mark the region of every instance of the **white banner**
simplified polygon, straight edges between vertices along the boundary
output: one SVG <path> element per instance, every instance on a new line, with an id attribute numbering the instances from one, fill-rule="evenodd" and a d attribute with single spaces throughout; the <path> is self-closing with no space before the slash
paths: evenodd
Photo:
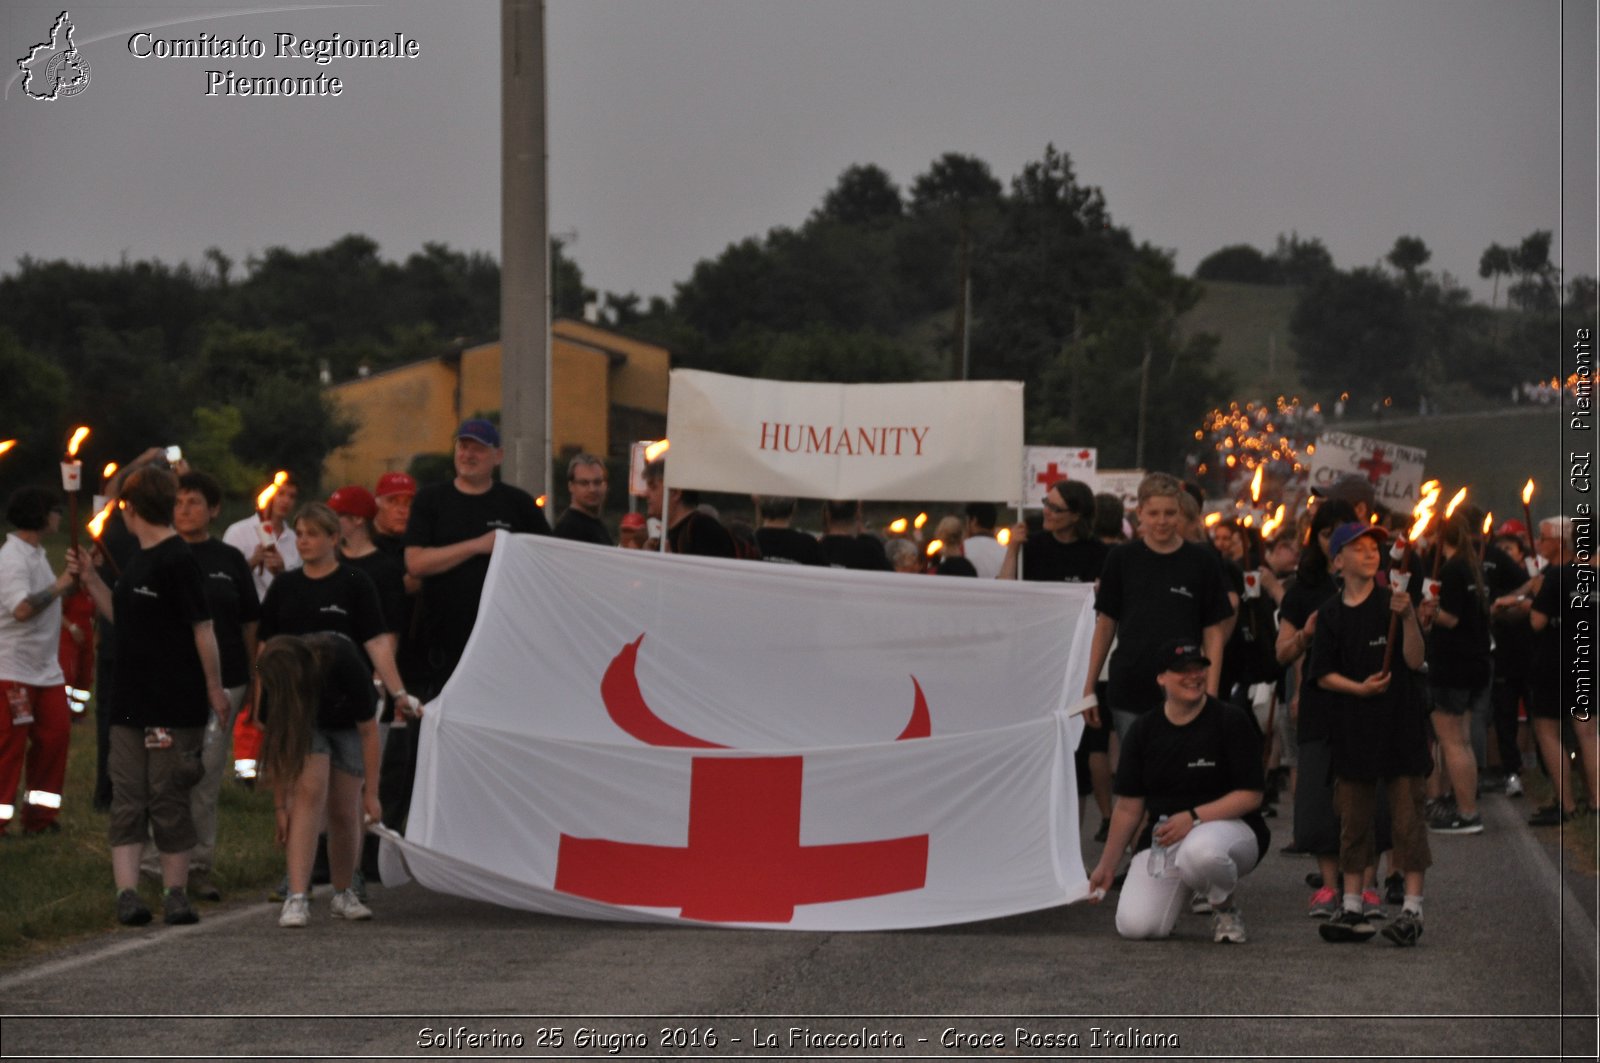
<path id="1" fill-rule="evenodd" d="M 834 930 L 928 926 L 990 918 L 1067 903 L 1085 896 L 1072 752 L 1083 725 L 1065 712 L 1081 689 L 1093 626 L 1092 589 L 1086 585 L 959 580 L 650 554 L 500 533 L 477 624 L 452 681 L 427 709 L 408 834 L 384 846 L 385 883 L 403 871 L 433 889 L 543 912 L 592 917 Z"/>
<path id="2" fill-rule="evenodd" d="M 1097 448 L 1029 445 L 1025 449 L 1024 467 L 1025 509 L 1041 509 L 1043 496 L 1052 484 L 1064 480 L 1085 482 L 1093 491 L 1099 491 L 1097 472 Z"/>
<path id="3" fill-rule="evenodd" d="M 1325 489 L 1347 474 L 1360 475 L 1372 483 L 1378 501 L 1392 509 L 1408 510 L 1418 498 L 1420 486 L 1424 479 L 1425 450 L 1347 433 L 1325 432 L 1318 438 L 1310 469 L 1309 487 Z"/>
<path id="4" fill-rule="evenodd" d="M 816 498 L 938 501 L 1015 500 L 1022 498 L 1023 389 L 1021 383 L 1000 381 L 857 384 L 800 383 L 737 377 L 692 370 L 672 370 L 668 406 L 668 486 Z"/>

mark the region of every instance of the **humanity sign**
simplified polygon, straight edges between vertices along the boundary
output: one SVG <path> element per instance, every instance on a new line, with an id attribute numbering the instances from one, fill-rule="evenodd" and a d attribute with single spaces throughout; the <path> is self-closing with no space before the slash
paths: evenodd
<path id="1" fill-rule="evenodd" d="M 1310 487 L 1326 489 L 1343 476 L 1351 474 L 1362 476 L 1372 484 L 1378 501 L 1392 508 L 1408 509 L 1417 497 L 1424 476 L 1425 450 L 1361 436 L 1336 432 L 1324 432 L 1317 441 L 1310 473 Z"/>
<path id="2" fill-rule="evenodd" d="M 671 372 L 668 411 L 669 454 L 666 477 L 667 486 L 815 498 L 950 501 L 1021 498 L 1023 385 L 1005 381 L 839 384 L 759 380 L 691 370 Z"/>

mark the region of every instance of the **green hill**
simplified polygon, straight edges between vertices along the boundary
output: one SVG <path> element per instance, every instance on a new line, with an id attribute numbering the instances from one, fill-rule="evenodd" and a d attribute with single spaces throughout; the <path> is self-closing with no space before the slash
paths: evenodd
<path id="1" fill-rule="evenodd" d="M 1218 365 L 1232 374 L 1237 395 L 1271 401 L 1278 394 L 1290 396 L 1303 392 L 1296 357 L 1290 342 L 1289 321 L 1299 295 L 1299 288 L 1214 281 L 1200 282 L 1206 292 L 1197 306 L 1179 320 L 1179 328 L 1184 336 L 1205 332 L 1219 336 Z"/>

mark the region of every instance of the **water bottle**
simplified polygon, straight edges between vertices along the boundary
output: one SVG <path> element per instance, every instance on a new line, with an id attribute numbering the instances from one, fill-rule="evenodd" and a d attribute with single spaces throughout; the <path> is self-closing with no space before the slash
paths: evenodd
<path id="1" fill-rule="evenodd" d="M 1147 859 L 1147 871 L 1153 877 L 1164 877 L 1168 866 L 1169 852 L 1168 848 L 1157 840 L 1156 831 L 1169 820 L 1167 815 L 1160 816 L 1152 830 L 1151 843 Z"/>

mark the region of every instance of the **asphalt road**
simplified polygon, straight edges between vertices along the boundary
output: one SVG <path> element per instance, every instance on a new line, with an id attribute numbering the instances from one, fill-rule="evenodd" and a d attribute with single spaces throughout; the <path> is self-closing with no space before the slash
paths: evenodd
<path id="1" fill-rule="evenodd" d="M 0 975 L 0 1053 L 9 1058 L 563 1058 L 1151 1058 L 1596 1058 L 1595 878 L 1559 869 L 1555 830 L 1532 832 L 1523 823 L 1528 803 L 1492 795 L 1483 802 L 1488 831 L 1475 837 L 1434 837 L 1425 934 L 1417 949 L 1396 949 L 1380 937 L 1360 946 L 1324 944 L 1304 913 L 1306 860 L 1277 853 L 1287 836 L 1287 805 L 1271 853 L 1241 890 L 1249 944 L 1215 946 L 1207 917 L 1185 915 L 1173 940 L 1123 943 L 1112 929 L 1112 905 L 1079 905 L 974 925 L 912 932 L 850 934 L 703 930 L 604 924 L 537 916 L 429 893 L 416 886 L 373 890 L 374 922 L 348 925 L 327 918 L 325 889 L 306 932 L 276 928 L 277 905 L 242 900 L 210 908 L 198 927 L 124 930 Z"/>

